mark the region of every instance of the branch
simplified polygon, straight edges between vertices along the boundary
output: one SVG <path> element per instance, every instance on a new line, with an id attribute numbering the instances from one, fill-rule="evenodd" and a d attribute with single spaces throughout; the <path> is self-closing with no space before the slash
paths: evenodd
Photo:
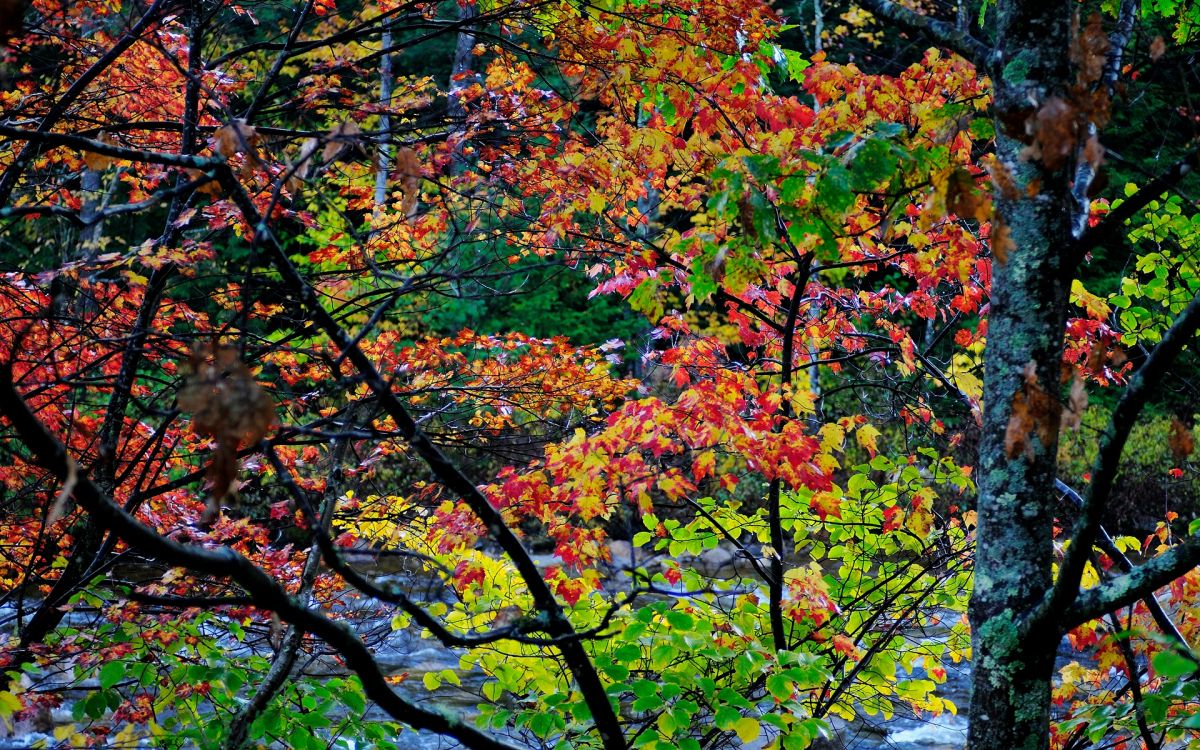
<path id="1" fill-rule="evenodd" d="M 974 64 L 978 70 L 986 70 L 994 50 L 983 42 L 958 29 L 954 23 L 942 21 L 918 13 L 889 0 L 860 0 L 860 4 L 872 13 L 897 25 L 910 32 L 927 37 L 930 41 L 955 53 Z"/>
<path id="2" fill-rule="evenodd" d="M 1074 530 L 1056 583 L 1035 613 L 1035 619 L 1046 618 L 1057 619 L 1057 613 L 1065 610 L 1080 595 L 1079 586 L 1085 564 L 1098 535 L 1102 516 L 1106 508 L 1127 438 L 1140 413 L 1169 368 L 1200 327 L 1200 297 L 1195 297 L 1177 318 L 1142 365 L 1134 374 L 1113 412 L 1108 426 L 1102 435 L 1093 470 L 1093 480 Z"/>
<path id="3" fill-rule="evenodd" d="M 525 583 L 535 605 L 547 617 L 545 632 L 552 636 L 566 636 L 557 645 L 589 709 L 606 750 L 627 750 L 619 720 L 593 662 L 579 641 L 573 627 L 530 554 L 518 537 L 506 523 L 501 513 L 479 489 L 441 450 L 421 428 L 378 371 L 370 357 L 359 348 L 323 306 L 316 291 L 293 265 L 286 250 L 259 214 L 252 200 L 227 166 L 223 165 L 218 168 L 219 178 L 248 223 L 255 230 L 255 240 L 263 245 L 286 287 L 308 311 L 316 327 L 323 331 L 356 369 L 383 409 L 396 423 L 398 431 L 428 466 L 440 483 L 465 503 L 486 527 L 491 537 L 512 561 Z"/>
<path id="4" fill-rule="evenodd" d="M 133 26 L 129 28 L 111 48 L 76 79 L 41 120 L 37 132 L 46 136 L 76 99 L 83 94 L 91 83 L 129 48 L 139 40 L 144 32 L 148 31 L 170 0 L 156 0 Z M 6 205 L 23 171 L 33 161 L 38 149 L 34 147 L 45 141 L 34 141 L 23 139 L 31 142 L 21 149 L 14 160 L 0 177 L 0 206 Z"/>
<path id="5" fill-rule="evenodd" d="M 769 597 L 769 610 L 774 648 L 778 653 L 787 650 L 789 646 L 783 611 L 784 590 L 785 586 L 783 557 L 784 539 L 781 510 L 781 479 L 777 476 L 770 481 L 768 493 L 768 519 L 770 539 L 774 551 L 769 560 L 771 575 L 768 579 Z M 791 381 L 794 365 L 794 344 L 799 311 L 807 285 L 811 277 L 812 255 L 807 255 L 801 260 L 802 266 L 793 280 L 794 288 L 790 299 L 783 333 L 780 387 L 782 398 L 782 415 L 786 421 L 791 419 L 790 396 Z M 783 429 L 784 423 L 780 422 L 772 431 L 777 433 Z"/>
<path id="6" fill-rule="evenodd" d="M 380 586 L 347 564 L 337 550 L 306 494 L 296 484 L 287 468 L 282 463 L 273 446 L 267 443 L 262 450 L 280 480 L 300 509 L 313 532 L 313 541 L 327 567 L 339 575 L 350 585 L 359 591 L 380 601 L 397 606 L 423 628 L 428 630 L 443 646 L 472 648 L 505 640 L 513 640 L 534 645 L 553 645 L 553 641 L 523 637 L 523 633 L 532 631 L 537 622 L 536 617 L 530 625 L 520 623 L 476 635 L 463 635 L 453 632 L 434 616 L 396 588 Z"/>
<path id="7" fill-rule="evenodd" d="M 1163 633 L 1174 640 L 1185 649 L 1190 651 L 1190 645 L 1158 601 L 1153 595 L 1147 595 L 1143 600 L 1152 617 Z M 1123 573 L 1130 573 L 1134 568 L 1132 562 L 1117 546 L 1106 530 L 1101 526 L 1098 531 L 1097 547 L 1112 560 Z M 1056 477 L 1054 486 L 1077 508 L 1082 508 L 1085 500 L 1072 488 Z"/>
<path id="8" fill-rule="evenodd" d="M 1107 92 L 1111 101 L 1120 72 L 1124 53 L 1136 21 L 1139 3 L 1134 0 L 1122 0 L 1115 30 L 1108 36 L 1110 46 L 1099 84 Z M 1071 193 L 1076 203 L 1075 213 L 1072 219 L 1072 235 L 1076 240 L 1085 233 L 1090 215 L 1091 200 L 1088 195 L 1098 169 L 1083 156 L 1084 145 L 1077 147 L 1077 165 Z M 1098 129 L 1095 122 L 1089 121 L 1082 141 L 1097 137 Z"/>
<path id="9" fill-rule="evenodd" d="M 1123 232 L 1124 224 L 1150 203 L 1177 186 L 1190 173 L 1200 165 L 1200 151 L 1193 149 L 1189 155 L 1173 165 L 1164 173 L 1155 178 L 1103 217 L 1100 222 L 1083 233 L 1067 250 L 1067 258 L 1062 272 L 1070 277 L 1088 252 L 1111 242 Z"/>
<path id="10" fill-rule="evenodd" d="M 231 720 L 225 744 L 226 750 L 240 750 L 247 745 L 249 728 L 285 685 L 292 672 L 303 642 L 304 630 L 290 624 L 282 638 L 275 657 L 262 683 L 251 698 Z M 317 519 L 309 519 L 315 534 L 324 535 L 330 525 L 342 485 L 342 465 L 352 441 L 338 438 L 329 456 L 332 464 Z M 309 550 L 301 576 L 297 597 L 302 601 L 310 598 L 323 552 L 313 545 Z"/>
<path id="11" fill-rule="evenodd" d="M 1081 592 L 1073 605 L 1055 619 L 1065 631 L 1136 602 L 1183 575 L 1200 564 L 1200 537 L 1192 537 L 1163 554 L 1127 573 L 1097 587 Z"/>
<path id="12" fill-rule="evenodd" d="M 271 69 L 263 79 L 253 100 L 242 115 L 242 119 L 247 122 L 251 122 L 261 107 L 267 94 L 277 78 L 296 43 L 305 22 L 314 5 L 314 0 L 308 0 L 305 4 L 298 9 L 296 19 L 287 39 L 275 60 Z"/>
<path id="13" fill-rule="evenodd" d="M 473 750 L 515 750 L 509 745 L 481 732 L 460 719 L 414 705 L 393 691 L 369 649 L 347 625 L 332 620 L 301 605 L 267 574 L 230 548 L 207 549 L 168 540 L 127 513 L 81 472 L 77 472 L 72 494 L 75 500 L 99 522 L 127 543 L 160 560 L 206 574 L 230 578 L 242 586 L 260 607 L 274 611 L 287 622 L 322 639 L 343 658 L 348 668 L 358 676 L 368 697 L 390 716 L 413 727 L 452 737 Z M 32 454 L 33 461 L 62 481 L 68 476 L 70 460 L 64 446 L 55 439 L 31 411 L 14 386 L 11 364 L 0 364 L 0 411 Z"/>
<path id="14" fill-rule="evenodd" d="M 207 170 L 225 164 L 224 160 L 216 157 L 199 157 L 152 151 L 125 148 L 101 141 L 69 134 L 40 132 L 17 128 L 0 124 L 0 136 L 13 139 L 27 141 L 41 145 L 61 146 L 135 162 L 153 163 L 162 165 Z"/>

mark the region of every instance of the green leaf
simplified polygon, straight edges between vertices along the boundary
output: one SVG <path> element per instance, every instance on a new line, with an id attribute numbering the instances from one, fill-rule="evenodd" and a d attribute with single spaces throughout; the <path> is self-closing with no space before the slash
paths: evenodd
<path id="1" fill-rule="evenodd" d="M 781 702 L 791 699 L 793 693 L 792 686 L 792 682 L 789 678 L 782 674 L 777 673 L 767 677 L 766 682 L 766 686 L 769 693 L 776 699 Z"/>
<path id="2" fill-rule="evenodd" d="M 633 710 L 639 712 L 648 712 L 653 711 L 659 708 L 663 705 L 663 700 L 657 694 L 636 699 L 632 706 Z"/>
<path id="3" fill-rule="evenodd" d="M 104 664 L 101 668 L 99 674 L 99 681 L 101 688 L 106 690 L 117 684 L 125 674 L 126 671 L 124 662 L 114 661 Z"/>
<path id="4" fill-rule="evenodd" d="M 782 51 L 784 56 L 787 72 L 789 79 L 798 83 L 804 83 L 803 71 L 811 66 L 811 62 L 805 58 L 798 52 L 792 50 L 784 49 Z"/>
<path id="5" fill-rule="evenodd" d="M 1152 660 L 1155 673 L 1162 678 L 1178 677 L 1195 673 L 1199 666 L 1194 658 L 1184 655 L 1172 650 L 1167 650 L 1156 654 Z"/>
<path id="6" fill-rule="evenodd" d="M 343 704 L 347 706 L 352 712 L 358 714 L 364 712 L 366 707 L 365 697 L 362 693 L 355 689 L 348 688 L 343 692 L 339 696 Z"/>

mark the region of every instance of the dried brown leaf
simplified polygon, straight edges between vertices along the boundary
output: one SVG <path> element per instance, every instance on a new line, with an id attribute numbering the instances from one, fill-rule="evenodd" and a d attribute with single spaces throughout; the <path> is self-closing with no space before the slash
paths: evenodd
<path id="1" fill-rule="evenodd" d="M 210 140 L 210 144 L 214 152 L 228 159 L 239 153 L 246 154 L 248 158 L 258 161 L 255 148 L 259 141 L 259 137 L 256 128 L 247 124 L 244 120 L 236 119 L 215 130 Z"/>
<path id="2" fill-rule="evenodd" d="M 1083 156 L 1085 160 L 1094 170 L 1099 168 L 1103 162 L 1105 153 L 1105 149 L 1099 142 L 1098 137 L 1092 136 L 1086 141 L 1083 152 Z"/>
<path id="3" fill-rule="evenodd" d="M 1072 381 L 1066 406 L 1062 411 L 1060 428 L 1064 430 L 1075 430 L 1080 427 L 1083 415 L 1088 405 L 1088 396 L 1084 379 L 1076 373 Z"/>
<path id="4" fill-rule="evenodd" d="M 1076 64 L 1079 84 L 1083 87 L 1089 87 L 1100 80 L 1110 47 L 1110 42 L 1103 29 L 1100 13 L 1091 13 L 1087 22 L 1080 30 L 1077 16 L 1073 22 L 1073 37 L 1071 47 L 1071 61 Z"/>
<path id="5" fill-rule="evenodd" d="M 1001 218 L 997 217 L 993 220 L 990 237 L 990 244 L 993 257 L 1002 265 L 1007 263 L 1010 252 L 1014 249 L 1015 245 L 1011 237 L 1011 229 Z"/>
<path id="6" fill-rule="evenodd" d="M 78 481 L 78 465 L 69 454 L 66 458 L 68 473 L 58 494 L 46 518 L 45 525 L 51 526 L 67 514 L 70 498 Z"/>
<path id="7" fill-rule="evenodd" d="M 421 164 L 415 151 L 411 148 L 406 147 L 398 150 L 396 156 L 396 173 L 400 180 L 400 184 L 403 196 L 402 209 L 404 215 L 411 218 L 416 214 L 420 196 L 421 174 Z"/>
<path id="8" fill-rule="evenodd" d="M 993 159 L 987 164 L 992 181 L 994 189 L 1003 197 L 1010 200 L 1016 199 L 1020 194 L 1015 181 L 1011 172 L 1004 164 L 997 160 Z"/>
<path id="9" fill-rule="evenodd" d="M 1173 457 L 1177 460 L 1183 460 L 1190 456 L 1195 450 L 1195 440 L 1192 431 L 1180 420 L 1173 416 L 1170 425 L 1170 433 L 1168 439 L 1168 446 Z"/>
<path id="10" fill-rule="evenodd" d="M 1022 152 L 1022 158 L 1029 160 L 1039 160 L 1049 169 L 1054 170 L 1063 166 L 1071 156 L 1078 140 L 1078 131 L 1079 123 L 1075 106 L 1071 103 L 1058 96 L 1050 96 L 1026 123 L 1027 132 L 1031 138 L 1030 143 Z"/>
<path id="11" fill-rule="evenodd" d="M 211 179 L 196 188 L 197 193 L 208 196 L 214 199 L 219 199 L 223 193 L 220 183 L 216 179 Z M 186 171 L 191 181 L 198 181 L 208 176 L 204 171 L 187 167 Z"/>
<path id="12" fill-rule="evenodd" d="M 361 143 L 361 130 L 355 122 L 349 120 L 345 120 L 333 128 L 326 137 L 326 144 L 322 152 L 322 159 L 326 164 L 335 161 L 352 161 L 357 159 L 366 158 L 367 154 Z"/>
<path id="13" fill-rule="evenodd" d="M 306 180 L 311 172 L 313 157 L 320 145 L 320 139 L 313 137 L 305 140 L 301 146 L 297 159 L 297 165 L 295 173 L 295 177 L 301 180 Z"/>
<path id="14" fill-rule="evenodd" d="M 986 221 L 991 213 L 991 200 L 979 191 L 974 178 L 969 171 L 961 167 L 957 167 L 952 171 L 947 179 L 945 187 L 945 207 L 947 211 L 961 218 L 969 218 L 981 221 Z"/>
<path id="15" fill-rule="evenodd" d="M 1159 34 L 1152 42 L 1149 48 L 1149 56 L 1152 61 L 1157 61 L 1166 53 L 1166 46 L 1164 38 Z"/>
<path id="16" fill-rule="evenodd" d="M 208 476 L 212 485 L 212 496 L 206 515 L 214 518 L 221 500 L 235 493 L 232 488 L 239 466 L 237 454 L 241 448 L 259 441 L 268 433 L 275 421 L 274 404 L 269 394 L 259 386 L 241 360 L 237 348 L 226 345 L 212 346 L 198 343 L 189 360 L 187 378 L 177 397 L 179 409 L 191 414 L 193 428 L 198 434 L 214 438 L 216 443 L 208 468 Z"/>
<path id="17" fill-rule="evenodd" d="M 1034 458 L 1032 438 L 1036 436 L 1044 449 L 1051 447 L 1057 443 L 1057 430 L 1060 422 L 1061 404 L 1039 384 L 1035 362 L 1026 363 L 1023 372 L 1024 377 L 1022 387 L 1014 395 L 1011 405 L 1012 411 L 1005 435 L 1005 451 L 1008 458 L 1013 459 L 1022 455 L 1029 459 Z"/>

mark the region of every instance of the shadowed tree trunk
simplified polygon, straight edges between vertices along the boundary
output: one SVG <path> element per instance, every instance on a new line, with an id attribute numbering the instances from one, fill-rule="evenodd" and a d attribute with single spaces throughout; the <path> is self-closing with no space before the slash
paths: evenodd
<path id="1" fill-rule="evenodd" d="M 992 60 L 998 157 L 1006 174 L 997 178 L 995 227 L 1007 227 L 1012 246 L 993 239 L 993 279 L 985 369 L 984 430 L 979 462 L 979 521 L 975 587 L 970 609 L 974 666 L 969 745 L 976 750 L 1047 747 L 1049 737 L 1050 679 L 1061 631 L 1057 625 L 1033 614 L 1052 588 L 1053 526 L 1057 493 L 1054 489 L 1059 422 L 1058 396 L 1069 282 L 1063 268 L 1070 239 L 1069 160 L 1046 155 L 1041 159 L 1028 158 L 1027 120 L 1054 115 L 1068 96 L 1071 3 L 1061 0 L 1011 0 L 998 3 L 998 44 Z"/>

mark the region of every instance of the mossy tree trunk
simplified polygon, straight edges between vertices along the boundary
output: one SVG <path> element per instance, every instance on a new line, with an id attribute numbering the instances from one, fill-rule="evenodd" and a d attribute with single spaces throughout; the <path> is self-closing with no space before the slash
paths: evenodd
<path id="1" fill-rule="evenodd" d="M 1069 57 L 1071 4 L 1064 0 L 999 0 L 997 45 L 992 57 L 999 170 L 994 227 L 1007 230 L 1012 244 L 994 239 L 993 280 L 985 362 L 985 410 L 979 466 L 979 519 L 975 587 L 970 610 L 973 638 L 974 666 L 969 745 L 974 750 L 1048 747 L 1051 673 L 1062 630 L 1039 612 L 1052 587 L 1053 525 L 1056 499 L 1055 480 L 1059 414 L 1057 408 L 1064 329 L 1069 293 L 1068 253 L 1072 211 L 1068 158 L 1030 158 L 1027 123 L 1036 120 L 1047 102 L 1066 101 L 1072 72 Z"/>

